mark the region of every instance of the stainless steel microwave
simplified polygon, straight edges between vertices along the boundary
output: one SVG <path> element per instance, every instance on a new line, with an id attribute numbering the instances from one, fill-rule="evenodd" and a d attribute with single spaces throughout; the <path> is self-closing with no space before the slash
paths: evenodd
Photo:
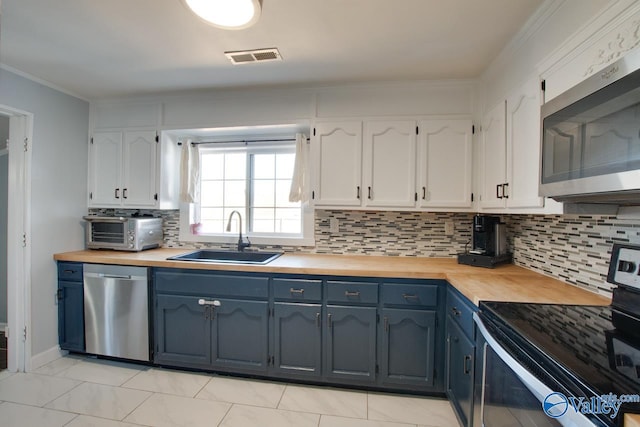
<path id="1" fill-rule="evenodd" d="M 128 251 L 139 251 L 159 247 L 163 241 L 162 224 L 162 218 L 140 217 L 131 217 L 99 216 L 91 215 L 83 217 L 87 222 L 86 231 L 86 247 L 89 249 L 108 249 Z"/>
<path id="2" fill-rule="evenodd" d="M 544 104 L 541 108 L 542 141 L 541 146 L 541 172 L 540 195 L 566 202 L 608 203 L 623 205 L 640 205 L 640 48 L 636 50 L 564 93 Z"/>

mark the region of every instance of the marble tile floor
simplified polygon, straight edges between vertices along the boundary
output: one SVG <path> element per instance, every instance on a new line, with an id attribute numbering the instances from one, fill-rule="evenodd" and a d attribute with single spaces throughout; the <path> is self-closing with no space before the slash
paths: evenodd
<path id="1" fill-rule="evenodd" d="M 0 425 L 4 427 L 132 427 L 136 426 L 277 427 L 454 427 L 458 424 L 448 401 L 442 399 L 299 385 L 220 376 L 213 374 L 184 372 L 76 356 L 68 356 L 57 360 L 31 373 L 16 373 L 0 372 Z"/>

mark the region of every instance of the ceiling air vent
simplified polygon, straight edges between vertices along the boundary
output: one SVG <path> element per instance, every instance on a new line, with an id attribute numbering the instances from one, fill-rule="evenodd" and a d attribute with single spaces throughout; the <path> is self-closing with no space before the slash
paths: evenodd
<path id="1" fill-rule="evenodd" d="M 235 65 L 256 62 L 261 62 L 279 60 L 281 62 L 282 58 L 277 48 L 269 48 L 267 49 L 260 49 L 244 51 L 237 51 L 225 52 L 225 56 Z"/>

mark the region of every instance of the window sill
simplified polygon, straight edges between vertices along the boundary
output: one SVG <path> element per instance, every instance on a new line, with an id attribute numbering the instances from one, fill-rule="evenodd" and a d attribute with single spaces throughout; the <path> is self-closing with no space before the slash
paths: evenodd
<path id="1" fill-rule="evenodd" d="M 249 235 L 248 237 L 252 244 L 252 245 L 279 246 L 296 246 L 315 247 L 315 238 L 292 237 L 255 236 Z M 238 235 L 197 235 L 180 232 L 180 241 L 190 242 L 211 243 L 234 245 L 238 242 Z M 247 235 L 243 235 L 243 239 L 246 239 Z"/>

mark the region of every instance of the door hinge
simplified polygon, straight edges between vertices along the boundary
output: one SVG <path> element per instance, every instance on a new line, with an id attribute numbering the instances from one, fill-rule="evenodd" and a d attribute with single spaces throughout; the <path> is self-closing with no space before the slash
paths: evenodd
<path id="1" fill-rule="evenodd" d="M 546 90 L 546 80 L 542 80 L 541 83 L 541 91 L 545 92 Z"/>
<path id="2" fill-rule="evenodd" d="M 27 338 L 27 328 L 28 327 L 24 326 L 23 331 L 23 342 L 26 342 Z"/>
<path id="3" fill-rule="evenodd" d="M 28 138 L 24 138 L 24 152 L 27 152 L 28 150 Z"/>
<path id="4" fill-rule="evenodd" d="M 416 126 L 416 135 L 419 135 L 419 126 Z"/>
<path id="5" fill-rule="evenodd" d="M 26 238 L 26 233 L 23 233 L 22 238 L 22 246 L 24 247 L 28 246 L 25 244 L 27 243 Z"/>

